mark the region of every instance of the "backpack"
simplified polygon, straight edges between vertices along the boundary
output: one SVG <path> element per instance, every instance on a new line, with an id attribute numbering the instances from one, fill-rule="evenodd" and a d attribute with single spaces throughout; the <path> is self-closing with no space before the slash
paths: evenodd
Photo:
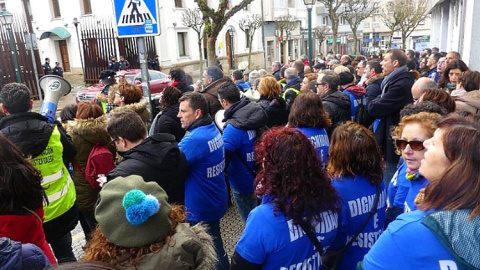
<path id="1" fill-rule="evenodd" d="M 348 94 L 350 98 L 351 106 L 351 121 L 357 122 L 358 123 L 368 128 L 371 124 L 373 122 L 370 117 L 368 113 L 365 94 L 364 96 L 358 97 L 349 91 L 344 89 L 343 93 Z"/>
<path id="2" fill-rule="evenodd" d="M 358 123 L 368 128 L 369 128 L 372 123 L 373 123 L 373 119 L 370 116 L 368 112 L 365 95 L 361 99 L 361 101 L 358 106 L 357 109 L 355 116 L 353 120 L 353 121 Z"/>
<path id="3" fill-rule="evenodd" d="M 75 159 L 74 163 L 75 167 L 81 172 L 85 179 L 90 185 L 94 189 L 100 188 L 100 184 L 96 180 L 100 174 L 107 175 L 111 170 L 115 168 L 114 156 L 106 146 L 99 143 L 96 143 L 91 150 L 87 159 L 85 169 L 82 169 Z"/>

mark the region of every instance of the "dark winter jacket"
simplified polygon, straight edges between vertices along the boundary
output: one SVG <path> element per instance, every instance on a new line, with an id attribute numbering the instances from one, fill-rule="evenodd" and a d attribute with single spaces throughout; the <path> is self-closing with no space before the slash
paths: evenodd
<path id="1" fill-rule="evenodd" d="M 336 127 L 340 124 L 351 119 L 350 106 L 350 99 L 348 95 L 341 92 L 337 90 L 330 90 L 321 97 L 324 108 L 328 113 L 332 121 L 332 125 L 327 131 L 329 137 L 333 132 Z"/>
<path id="2" fill-rule="evenodd" d="M 130 62 L 129 64 L 128 60 L 121 60 L 117 63 L 119 63 L 119 70 L 125 70 L 129 68 L 130 66 Z"/>
<path id="3" fill-rule="evenodd" d="M 106 130 L 106 126 L 108 121 L 106 115 L 103 115 L 95 119 L 76 119 L 73 121 L 68 122 L 67 131 L 70 136 L 71 136 L 77 150 L 76 161 L 81 168 L 85 169 L 88 157 L 94 145 L 97 143 L 108 146 L 110 139 L 110 137 Z M 93 189 L 90 184 L 86 181 L 81 172 L 78 168 L 74 167 L 73 175 L 73 179 L 77 196 L 76 203 L 79 210 L 83 212 L 89 211 L 93 211 L 97 200 L 100 189 Z"/>
<path id="4" fill-rule="evenodd" d="M 183 93 L 181 94 L 185 94 L 185 93 L 194 91 L 194 90 L 193 86 L 187 85 L 186 83 L 182 82 L 175 82 L 171 84 L 178 89 Z"/>
<path id="5" fill-rule="evenodd" d="M 234 104 L 228 109 L 225 111 L 224 116 L 225 119 L 223 121 L 227 124 L 231 124 L 235 127 L 242 130 L 255 130 L 265 126 L 266 125 L 267 115 L 261 106 L 256 103 L 252 102 L 247 98 L 242 98 L 240 101 Z"/>
<path id="6" fill-rule="evenodd" d="M 184 205 L 185 181 L 188 171 L 186 158 L 183 152 L 180 151 L 173 135 L 162 133 L 151 135 L 138 145 L 122 154 L 123 160 L 115 169 L 111 171 L 107 177 L 109 181 L 119 176 L 140 175 L 147 182 L 153 181 L 158 183 L 166 192 L 169 198 L 169 203 L 176 203 Z"/>
<path id="7" fill-rule="evenodd" d="M 61 142 L 63 146 L 63 155 L 64 161 L 71 161 L 76 154 L 75 147 L 69 136 L 68 136 L 60 123 L 48 123 L 47 118 L 37 113 L 31 112 L 26 112 L 24 113 L 17 113 L 5 116 L 0 120 L 0 133 L 7 137 L 11 141 L 22 150 L 25 155 L 30 155 L 33 157 L 40 155 L 48 144 L 50 137 L 55 125 L 57 126 L 61 136 Z"/>
<path id="8" fill-rule="evenodd" d="M 285 100 L 278 96 L 274 97 L 267 97 L 261 96 L 258 103 L 265 111 L 267 115 L 267 121 L 266 125 L 269 127 L 279 126 L 283 126 L 287 124 L 288 120 L 288 113 Z"/>
<path id="9" fill-rule="evenodd" d="M 391 127 L 398 125 L 400 117 L 400 110 L 406 105 L 413 102 L 413 98 L 411 92 L 411 88 L 415 79 L 415 74 L 405 71 L 397 74 L 384 86 L 383 93 L 368 104 L 368 112 L 373 119 L 379 119 L 380 121 L 375 131 L 375 136 L 379 145 L 382 147 L 386 162 L 393 163 L 398 162 L 399 156 L 395 154 L 395 150 L 390 132 Z"/>
<path id="10" fill-rule="evenodd" d="M 179 118 L 177 117 L 179 110 L 179 104 L 175 104 L 159 113 L 154 120 L 152 126 L 150 130 L 150 136 L 154 134 L 161 133 L 168 133 L 174 135 L 177 142 L 180 142 L 185 134 L 185 129 L 182 128 Z"/>
<path id="11" fill-rule="evenodd" d="M 289 111 L 291 107 L 301 88 L 301 83 L 303 79 L 303 78 L 298 77 L 288 81 L 288 82 L 283 88 L 282 92 L 282 96 L 284 99 L 286 103 L 287 109 Z M 298 91 L 291 90 L 294 89 Z"/>
<path id="12" fill-rule="evenodd" d="M 382 82 L 384 77 L 383 74 L 379 74 L 372 77 L 365 82 L 365 86 L 367 91 L 366 96 L 366 101 L 368 105 L 372 100 L 373 100 L 379 96 L 380 96 L 382 92 L 381 85 Z"/>
<path id="13" fill-rule="evenodd" d="M 42 269 L 51 265 L 42 250 L 33 244 L 23 244 L 19 242 L 13 241 L 8 238 L 3 238 L 3 236 L 0 240 L 0 263 L 1 269 L 10 270 L 23 270 Z"/>
<path id="14" fill-rule="evenodd" d="M 0 133 L 5 136 L 21 149 L 24 154 L 28 156 L 36 157 L 42 153 L 47 146 L 55 125 L 56 125 L 61 135 L 61 142 L 63 146 L 63 157 L 64 163 L 72 161 L 76 154 L 76 149 L 69 135 L 68 136 L 60 123 L 47 123 L 47 118 L 37 113 L 29 112 L 17 113 L 5 116 L 0 122 Z M 74 229 L 78 221 L 77 208 L 74 206 L 62 215 L 48 222 L 43 224 L 46 237 L 48 242 L 50 242 L 64 235 L 68 232 Z"/>
<path id="15" fill-rule="evenodd" d="M 207 100 L 209 104 L 209 113 L 212 118 L 214 118 L 216 113 L 218 112 L 218 110 L 222 109 L 222 107 L 218 99 L 218 90 L 220 86 L 227 82 L 231 82 L 230 80 L 225 78 L 220 79 L 213 82 L 208 85 L 202 90 L 200 92 Z"/>

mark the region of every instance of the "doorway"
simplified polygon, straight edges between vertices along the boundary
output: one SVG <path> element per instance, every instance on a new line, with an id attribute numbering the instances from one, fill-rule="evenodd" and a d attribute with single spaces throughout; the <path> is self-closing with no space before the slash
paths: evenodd
<path id="1" fill-rule="evenodd" d="M 70 66 L 68 50 L 66 41 L 64 40 L 59 40 L 59 46 L 61 55 L 62 63 L 63 70 L 66 72 L 70 72 Z"/>

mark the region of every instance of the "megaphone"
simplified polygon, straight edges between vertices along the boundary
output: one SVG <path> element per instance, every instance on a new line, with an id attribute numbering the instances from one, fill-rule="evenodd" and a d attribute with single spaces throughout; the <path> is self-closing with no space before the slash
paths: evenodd
<path id="1" fill-rule="evenodd" d="M 224 127 L 225 123 L 223 122 L 225 110 L 218 110 L 214 117 L 214 121 L 217 127 L 220 131 L 221 132 L 223 132 Z"/>
<path id="2" fill-rule="evenodd" d="M 61 97 L 66 95 L 70 93 L 71 89 L 71 85 L 68 81 L 61 77 L 56 75 L 47 75 L 40 78 L 39 83 L 40 87 L 45 94 L 45 96 L 40 109 L 40 114 L 46 116 L 49 122 L 51 123 L 55 120 L 55 116 L 58 102 Z"/>

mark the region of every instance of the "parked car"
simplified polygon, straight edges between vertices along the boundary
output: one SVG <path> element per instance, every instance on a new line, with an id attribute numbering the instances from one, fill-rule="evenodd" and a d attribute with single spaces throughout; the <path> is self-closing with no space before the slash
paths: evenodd
<path id="1" fill-rule="evenodd" d="M 148 70 L 150 78 L 150 91 L 153 100 L 156 94 L 158 94 L 164 90 L 164 88 L 170 85 L 171 81 L 168 75 L 164 73 L 154 70 Z M 90 101 L 94 99 L 105 87 L 102 83 L 98 83 L 77 92 L 76 97 L 77 103 L 83 101 Z M 141 69 L 127 69 L 129 70 L 117 71 L 117 82 L 119 79 L 118 75 L 125 75 L 125 80 L 130 83 L 137 85 L 142 90 L 142 84 Z"/>

